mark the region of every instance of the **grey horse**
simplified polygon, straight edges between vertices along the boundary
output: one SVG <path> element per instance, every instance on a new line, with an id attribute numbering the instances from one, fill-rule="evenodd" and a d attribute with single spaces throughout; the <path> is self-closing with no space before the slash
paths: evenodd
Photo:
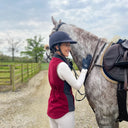
<path id="1" fill-rule="evenodd" d="M 107 80 L 103 75 L 101 69 L 101 67 L 94 66 L 89 74 L 89 75 L 86 81 L 85 88 L 87 96 L 88 101 L 91 107 L 95 113 L 97 123 L 99 127 L 100 128 L 119 128 L 119 123 L 117 119 L 119 114 L 118 110 L 117 97 L 117 84 L 113 82 L 113 83 Z M 97 37 L 97 36 L 82 29 L 70 24 L 66 24 L 60 21 L 58 23 L 52 16 L 52 20 L 54 27 L 51 33 L 55 31 L 63 31 L 68 33 L 72 39 L 78 42 L 77 44 L 73 45 L 71 45 L 71 54 L 73 58 L 79 69 L 80 71 L 82 67 L 81 66 L 82 58 L 86 56 L 89 52 L 92 56 L 94 53 L 96 48 L 97 53 L 99 53 L 101 49 L 106 42 L 104 39 L 100 38 Z M 100 54 L 99 59 L 103 57 L 100 57 L 103 55 L 101 55 Z M 109 45 L 109 43 L 106 44 Z M 128 103 L 127 106 L 128 108 Z M 98 43 L 98 47 L 97 46 Z"/>

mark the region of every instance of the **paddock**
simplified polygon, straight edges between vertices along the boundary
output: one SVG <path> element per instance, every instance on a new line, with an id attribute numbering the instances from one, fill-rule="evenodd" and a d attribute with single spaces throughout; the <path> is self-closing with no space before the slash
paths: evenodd
<path id="1" fill-rule="evenodd" d="M 15 92 L 10 91 L 8 92 L 0 93 L 0 128 L 50 128 L 49 123 L 48 117 L 46 113 L 47 111 L 47 103 L 50 91 L 49 83 L 48 82 L 47 71 L 40 71 L 38 74 L 31 78 L 27 84 L 27 87 L 26 85 L 19 89 Z M 85 98 L 84 100 L 80 102 L 76 101 L 75 104 L 76 108 L 75 113 L 75 117 L 76 123 L 75 128 L 98 128 L 95 118 L 95 116 L 93 112 L 88 103 L 87 99 Z M 120 123 L 120 128 L 126 128 L 128 127 L 128 123 L 123 121 L 123 122 Z M 73 90 L 74 95 L 76 91 L 77 90 Z M 81 92 L 83 89 L 84 88 L 81 88 Z M 78 98 L 80 98 L 79 95 Z"/>

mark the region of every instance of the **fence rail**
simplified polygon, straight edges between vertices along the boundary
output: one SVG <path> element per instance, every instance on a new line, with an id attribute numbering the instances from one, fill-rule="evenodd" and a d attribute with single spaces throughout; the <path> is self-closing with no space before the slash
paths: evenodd
<path id="1" fill-rule="evenodd" d="M 5 86 L 8 85 L 12 86 L 12 90 L 15 91 L 16 88 L 15 87 L 17 84 L 22 83 L 26 81 L 33 76 L 38 73 L 41 69 L 41 64 L 39 63 L 28 63 L 24 64 L 10 64 L 4 65 L 4 64 L 2 65 L 1 63 L 0 68 L 0 86 L 3 85 Z"/>

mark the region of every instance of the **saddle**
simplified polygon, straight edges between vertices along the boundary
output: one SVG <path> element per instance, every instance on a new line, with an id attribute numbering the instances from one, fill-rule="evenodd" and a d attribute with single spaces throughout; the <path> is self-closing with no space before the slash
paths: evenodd
<path id="1" fill-rule="evenodd" d="M 127 100 L 127 93 L 128 89 L 127 87 L 128 83 L 127 79 L 128 79 L 127 75 L 128 77 L 128 40 L 123 40 L 119 39 L 117 43 L 115 43 L 111 46 L 108 49 L 104 55 L 103 60 L 103 69 L 105 73 L 109 78 L 118 82 L 117 93 L 117 99 L 119 110 L 119 115 L 117 119 L 119 122 L 124 121 L 122 120 L 128 121 L 128 115 L 126 102 Z"/>
<path id="2" fill-rule="evenodd" d="M 128 73 L 128 40 L 124 40 L 120 41 L 121 40 L 121 38 L 118 42 L 109 47 L 104 55 L 103 60 L 103 68 L 104 72 L 108 75 L 107 76 L 113 80 L 123 83 L 127 84 L 125 85 L 125 89 L 128 90 L 127 87 L 128 82 L 127 81 L 128 77 L 127 79 Z"/>

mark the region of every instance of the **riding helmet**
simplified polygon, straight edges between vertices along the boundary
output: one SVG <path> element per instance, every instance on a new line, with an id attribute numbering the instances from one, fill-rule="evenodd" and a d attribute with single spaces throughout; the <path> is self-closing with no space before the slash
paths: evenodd
<path id="1" fill-rule="evenodd" d="M 56 31 L 58 32 L 54 32 L 50 37 L 49 42 L 49 44 L 51 51 L 53 47 L 58 44 L 69 42 L 72 44 L 78 43 L 77 42 L 72 40 L 66 32 L 60 31 Z"/>

